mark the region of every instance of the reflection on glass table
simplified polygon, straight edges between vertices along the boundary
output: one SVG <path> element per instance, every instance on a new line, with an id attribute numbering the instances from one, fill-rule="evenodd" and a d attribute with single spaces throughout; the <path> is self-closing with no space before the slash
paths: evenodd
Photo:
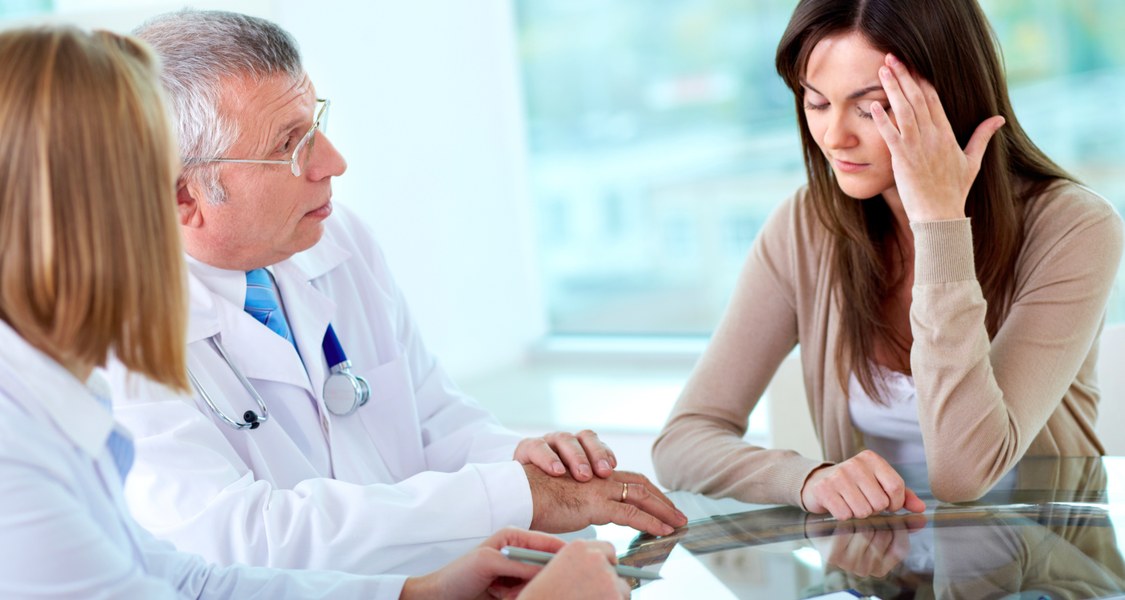
<path id="1" fill-rule="evenodd" d="M 1026 458 L 984 498 L 972 503 L 948 504 L 936 501 L 928 491 L 923 468 L 905 465 L 899 469 L 927 504 L 925 513 L 884 515 L 841 522 L 826 515 L 811 515 L 793 507 L 756 507 L 744 504 L 717 503 L 693 494 L 676 493 L 673 497 L 693 519 L 686 527 L 665 538 L 638 536 L 620 558 L 623 563 L 660 571 L 665 579 L 638 587 L 632 596 L 637 599 L 680 598 L 692 583 L 678 579 L 695 578 L 707 597 L 754 598 L 813 598 L 847 589 L 886 600 L 901 598 L 1046 599 L 1125 598 L 1125 571 L 1117 531 L 1125 531 L 1125 458 Z"/>

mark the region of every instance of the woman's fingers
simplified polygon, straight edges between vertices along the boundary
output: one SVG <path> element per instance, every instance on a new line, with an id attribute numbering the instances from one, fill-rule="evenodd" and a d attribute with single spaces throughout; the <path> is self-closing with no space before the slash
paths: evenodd
<path id="1" fill-rule="evenodd" d="M 1001 116 L 997 115 L 987 119 L 978 126 L 971 137 L 965 149 L 965 155 L 972 169 L 973 179 L 979 171 L 983 156 L 987 148 L 988 144 L 996 132 L 1005 124 L 1006 120 Z"/>
<path id="2" fill-rule="evenodd" d="M 806 484 L 809 493 L 801 492 L 806 506 L 811 512 L 827 511 L 840 521 L 855 518 L 864 518 L 879 512 L 896 512 L 904 507 L 913 512 L 925 511 L 925 504 L 907 487 L 898 472 L 880 456 L 869 449 L 842 463 L 813 472 Z"/>
<path id="3" fill-rule="evenodd" d="M 924 512 L 926 508 L 925 502 L 918 497 L 912 490 L 906 489 L 905 499 L 903 507 L 911 512 L 918 513 Z M 926 521 L 922 520 L 921 524 L 924 525 Z"/>
<path id="4" fill-rule="evenodd" d="M 914 108 L 906 97 L 895 74 L 889 67 L 884 66 L 879 69 L 880 81 L 888 97 L 888 101 L 896 117 L 897 129 L 902 140 L 907 141 L 912 141 L 917 138 L 918 126 Z"/>
<path id="5" fill-rule="evenodd" d="M 885 59 L 886 68 L 891 71 L 895 84 L 912 109 L 911 113 L 919 127 L 929 126 L 935 124 L 932 115 L 932 109 L 929 105 L 928 97 L 918 79 L 902 62 L 889 53 Z"/>

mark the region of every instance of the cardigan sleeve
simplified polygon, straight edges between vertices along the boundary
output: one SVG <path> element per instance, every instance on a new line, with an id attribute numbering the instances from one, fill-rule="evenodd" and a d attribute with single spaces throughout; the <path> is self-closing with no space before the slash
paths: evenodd
<path id="1" fill-rule="evenodd" d="M 741 273 L 731 301 L 704 354 L 696 366 L 654 446 L 653 457 L 658 479 L 664 486 L 757 503 L 784 503 L 800 506 L 800 490 L 809 473 L 823 463 L 787 450 L 767 449 L 751 445 L 744 440 L 750 415 L 781 362 L 797 343 L 798 327 L 794 249 L 802 245 L 800 197 L 789 200 L 775 211 L 756 240 Z"/>
<path id="2" fill-rule="evenodd" d="M 1056 411 L 1097 341 L 1122 251 L 1122 220 L 1106 201 L 1072 184 L 1066 184 L 1034 201 L 1017 267 L 1016 286 L 1006 318 L 991 341 L 985 326 L 986 303 L 973 266 L 973 242 L 969 219 L 912 223 L 915 240 L 915 278 L 910 316 L 914 340 L 910 359 L 917 392 L 919 420 L 933 494 L 944 501 L 965 501 L 979 498 L 1019 461 Z"/>

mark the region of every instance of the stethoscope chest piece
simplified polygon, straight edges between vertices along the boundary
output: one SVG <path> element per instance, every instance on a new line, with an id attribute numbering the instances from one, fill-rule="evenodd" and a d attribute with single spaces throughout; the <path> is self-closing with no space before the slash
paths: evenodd
<path id="1" fill-rule="evenodd" d="M 323 398 L 325 406 L 331 414 L 342 417 L 350 415 L 367 403 L 370 397 L 370 387 L 364 378 L 351 374 L 346 365 L 337 365 L 331 374 L 326 380 L 323 389 Z"/>

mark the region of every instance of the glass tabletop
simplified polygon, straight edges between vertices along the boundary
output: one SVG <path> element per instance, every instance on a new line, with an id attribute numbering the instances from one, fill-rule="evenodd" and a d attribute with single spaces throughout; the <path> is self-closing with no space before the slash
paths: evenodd
<path id="1" fill-rule="evenodd" d="M 842 522 L 825 515 L 812 515 L 793 507 L 748 505 L 729 501 L 717 502 L 692 494 L 675 493 L 674 500 L 693 518 L 686 527 L 667 537 L 638 536 L 628 543 L 620 562 L 659 571 L 663 579 L 637 587 L 632 596 L 640 600 L 692 597 L 723 598 L 814 598 L 851 590 L 860 597 L 873 596 L 883 600 L 915 598 L 961 598 L 1046 599 L 1125 598 L 1125 562 L 1120 551 L 1125 529 L 1125 458 L 1094 458 L 1026 458 L 979 501 L 960 504 L 940 503 L 929 493 L 924 467 L 910 464 L 898 467 L 909 485 L 926 501 L 927 510 L 920 514 L 884 514 Z"/>

